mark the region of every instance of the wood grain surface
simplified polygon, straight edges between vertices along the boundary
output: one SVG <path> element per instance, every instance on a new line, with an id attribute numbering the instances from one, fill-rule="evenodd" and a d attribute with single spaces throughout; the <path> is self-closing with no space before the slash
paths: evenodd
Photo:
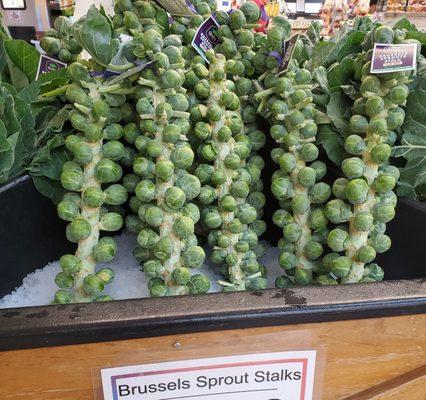
<path id="1" fill-rule="evenodd" d="M 0 399 L 63 400 L 101 400 L 100 387 L 100 369 L 108 367 L 230 355 L 298 350 L 317 350 L 314 395 L 314 400 L 362 400 L 366 399 L 381 400 L 426 400 L 426 314 L 396 317 L 294 325 L 238 330 L 221 331 L 79 345 L 0 352 Z"/>

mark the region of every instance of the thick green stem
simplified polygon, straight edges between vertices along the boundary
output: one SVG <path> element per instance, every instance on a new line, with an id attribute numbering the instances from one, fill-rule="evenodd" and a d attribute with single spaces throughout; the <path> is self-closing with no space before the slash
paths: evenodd
<path id="1" fill-rule="evenodd" d="M 232 136 L 228 142 L 222 142 L 217 139 L 217 133 L 225 124 L 227 116 L 226 111 L 220 120 L 212 123 L 212 135 L 219 150 L 214 162 L 214 167 L 215 171 L 223 171 L 226 177 L 225 182 L 218 187 L 218 200 L 219 204 L 224 197 L 230 194 L 230 192 L 234 171 L 226 166 L 225 159 L 232 151 L 232 146 L 236 142 Z M 217 57 L 215 62 L 210 65 L 211 89 L 211 94 L 207 103 L 208 108 L 218 105 L 221 106 L 219 100 L 225 89 L 223 81 L 216 81 L 214 78 L 216 71 L 221 71 L 225 70 L 225 59 L 221 57 Z M 245 290 L 245 275 L 241 269 L 242 254 L 237 252 L 237 262 L 228 268 L 230 282 L 239 290 Z M 239 234 L 233 234 L 227 230 L 227 226 L 235 217 L 234 212 L 226 212 L 222 211 L 222 225 L 221 230 L 230 240 L 230 244 L 225 250 L 228 255 L 235 254 L 235 246 L 239 239 Z M 240 198 L 240 203 L 243 201 Z"/>
<path id="2" fill-rule="evenodd" d="M 176 214 L 171 211 L 165 204 L 165 194 L 168 189 L 174 187 L 176 176 L 175 174 L 172 180 L 166 181 L 156 178 L 156 197 L 158 206 L 162 209 L 164 216 L 163 222 L 159 229 L 160 237 L 168 237 L 172 240 L 173 246 L 172 251 L 168 259 L 164 261 L 163 266 L 164 267 L 163 278 L 164 282 L 168 289 L 168 295 L 178 295 L 187 294 L 187 288 L 181 285 L 177 285 L 172 278 L 172 274 L 174 269 L 181 266 L 181 257 L 184 246 L 183 241 L 173 232 L 173 228 L 176 218 Z M 159 117 L 156 122 L 158 128 L 155 135 L 155 139 L 162 143 L 162 154 L 157 158 L 157 162 L 162 160 L 169 161 L 171 158 L 171 150 L 170 145 L 164 142 L 163 137 L 163 132 L 168 123 L 166 119 Z M 155 109 L 158 104 L 166 102 L 166 96 L 159 90 L 154 90 L 153 105 Z"/>
<path id="3" fill-rule="evenodd" d="M 76 255 L 81 261 L 81 268 L 75 277 L 74 288 L 74 302 L 88 302 L 92 301 L 92 297 L 84 289 L 84 279 L 89 275 L 94 274 L 96 263 L 92 255 L 94 246 L 98 243 L 100 231 L 99 227 L 100 215 L 100 207 L 88 207 L 82 199 L 80 213 L 82 218 L 86 220 L 91 225 L 91 231 L 90 235 L 87 239 L 79 241 Z M 91 187 L 101 188 L 101 183 L 95 177 L 95 170 L 97 165 L 102 158 L 102 145 L 103 139 L 93 143 L 89 143 L 92 149 L 93 158 L 89 163 L 84 166 L 84 184 L 81 191 L 82 194 L 86 188 Z M 100 99 L 100 92 L 93 88 L 90 92 L 91 97 L 95 101 Z M 105 120 L 101 118 L 96 124 L 103 128 Z"/>
<path id="4" fill-rule="evenodd" d="M 94 260 L 92 255 L 94 246 L 98 243 L 100 230 L 99 231 L 100 207 L 93 208 L 89 207 L 82 202 L 81 213 L 81 217 L 85 219 L 91 226 L 91 233 L 88 238 L 79 242 L 76 255 L 81 261 L 81 268 L 75 278 L 74 300 L 77 302 L 89 302 L 93 299 L 84 290 L 84 278 L 89 275 L 93 274 L 95 271 L 96 261 Z M 91 144 L 94 155 L 92 161 L 84 167 L 84 180 L 85 184 L 82 189 L 82 193 L 87 187 L 96 187 L 100 189 L 101 185 L 95 178 L 95 168 L 102 157 L 102 141 Z"/>
<path id="5" fill-rule="evenodd" d="M 313 264 L 306 256 L 305 247 L 312 238 L 308 222 L 309 210 L 300 214 L 294 212 L 294 219 L 301 229 L 301 233 L 300 237 L 295 244 L 295 254 L 297 258 L 299 267 L 309 270 L 313 270 Z M 293 185 L 294 195 L 308 195 L 308 189 L 298 183 L 298 174 L 302 168 L 306 167 L 306 163 L 301 159 L 296 147 L 291 147 L 290 151 L 298 161 L 296 166 L 290 175 Z"/>

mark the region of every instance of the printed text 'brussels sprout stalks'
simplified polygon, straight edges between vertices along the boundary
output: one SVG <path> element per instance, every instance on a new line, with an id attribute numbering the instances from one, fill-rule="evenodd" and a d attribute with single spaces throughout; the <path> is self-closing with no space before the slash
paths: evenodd
<path id="1" fill-rule="evenodd" d="M 128 193 L 125 187 L 117 183 L 122 178 L 122 170 L 118 162 L 124 155 L 124 146 L 116 140 L 106 141 L 108 118 L 114 113 L 101 93 L 104 89 L 102 79 L 93 79 L 83 65 L 74 62 L 68 69 L 73 82 L 67 89 L 66 94 L 67 100 L 75 107 L 70 113 L 71 124 L 77 132 L 67 137 L 66 146 L 73 156 L 73 160 L 64 164 L 61 179 L 62 186 L 69 191 L 58 205 L 58 214 L 64 220 L 69 222 L 66 231 L 67 238 L 78 245 L 75 255 L 67 254 L 60 259 L 61 272 L 56 276 L 56 282 L 61 289 L 56 293 L 54 302 L 59 303 L 83 302 L 107 300 L 111 297 L 102 295 L 105 285 L 113 280 L 114 274 L 111 269 L 103 269 L 95 272 L 96 262 L 111 261 L 115 255 L 117 245 L 112 237 L 103 237 L 99 239 L 100 231 L 114 232 L 120 229 L 123 224 L 122 216 L 116 212 L 109 212 L 107 207 L 121 205 L 127 201 Z"/>
<path id="2" fill-rule="evenodd" d="M 330 198 L 331 190 L 327 184 L 321 181 L 326 172 L 325 164 L 318 160 L 318 149 L 315 143 L 317 128 L 315 120 L 316 109 L 312 102 L 311 89 L 311 74 L 305 69 L 296 69 L 279 78 L 272 74 L 267 75 L 264 80 L 267 89 L 254 95 L 266 105 L 272 124 L 270 134 L 280 146 L 272 150 L 271 157 L 281 168 L 272 176 L 272 192 L 279 201 L 282 208 L 273 215 L 274 222 L 283 230 L 283 238 L 279 243 L 281 251 L 278 261 L 287 274 L 277 279 L 277 286 L 284 287 L 292 284 L 309 285 L 312 281 L 317 261 L 321 257 L 327 231 L 327 224 L 322 205 Z"/>
<path id="3" fill-rule="evenodd" d="M 142 34 L 147 56 L 155 62 L 152 68 L 143 71 L 139 80 L 140 85 L 145 91 L 145 95 L 138 100 L 136 108 L 141 120 L 140 124 L 141 134 L 135 137 L 134 143 L 139 153 L 134 162 L 133 168 L 142 180 L 135 187 L 136 198 L 139 203 L 138 215 L 142 223 L 138 236 L 139 247 L 134 254 L 143 264 L 143 270 L 151 279 L 149 285 L 151 296 L 177 295 L 192 293 L 203 293 L 209 291 L 210 283 L 207 277 L 201 274 L 192 275 L 190 269 L 201 266 L 205 258 L 204 250 L 197 245 L 197 239 L 194 233 L 194 226 L 200 217 L 198 207 L 191 201 L 199 195 L 201 186 L 198 178 L 189 172 L 194 160 L 194 153 L 187 141 L 187 135 L 190 128 L 188 108 L 189 104 L 185 91 L 182 87 L 185 80 L 181 47 L 169 43 L 164 49 L 164 43 L 170 42 L 167 38 L 163 41 L 162 37 L 154 30 L 149 29 Z"/>

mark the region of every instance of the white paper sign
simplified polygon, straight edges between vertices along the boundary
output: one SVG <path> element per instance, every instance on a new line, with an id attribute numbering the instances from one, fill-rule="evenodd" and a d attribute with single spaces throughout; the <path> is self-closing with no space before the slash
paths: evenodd
<path id="1" fill-rule="evenodd" d="M 10 23 L 21 22 L 22 20 L 22 11 L 18 11 L 14 10 L 12 11 L 7 11 L 7 16 L 10 22 Z"/>
<path id="2" fill-rule="evenodd" d="M 104 400 L 178 400 L 182 399 L 201 400 L 234 400 L 238 399 L 251 400 L 312 400 L 316 351 L 294 351 L 286 352 L 225 357 L 190 360 L 102 369 L 101 372 Z"/>

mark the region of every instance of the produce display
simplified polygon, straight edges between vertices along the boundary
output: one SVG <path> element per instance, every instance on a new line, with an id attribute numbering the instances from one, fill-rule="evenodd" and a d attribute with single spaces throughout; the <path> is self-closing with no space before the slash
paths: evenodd
<path id="1" fill-rule="evenodd" d="M 215 0 L 192 0 L 193 10 L 186 16 L 172 17 L 154 1 L 115 0 L 114 17 L 92 6 L 86 16 L 74 23 L 62 16 L 40 42 L 47 54 L 68 64 L 67 68 L 39 75 L 18 57 L 16 49 L 32 54 L 32 46 L 9 38 L 7 31 L 0 31 L 0 184 L 29 169 L 37 188 L 56 203 L 59 217 L 67 222 L 66 237 L 77 246 L 75 254 L 63 254 L 55 281 L 59 288 L 53 300 L 56 304 L 113 300 L 104 293 L 105 285 L 113 284 L 114 270 L 97 264 L 114 260 L 118 245 L 111 235 L 124 227 L 138 238 L 133 253 L 148 281 L 149 292 L 153 297 L 206 293 L 212 284 L 206 274 L 192 271 L 204 267 L 207 257 L 223 277 L 219 283 L 224 291 L 259 290 L 267 287 L 268 266 L 261 263 L 267 244 L 261 239 L 268 227 L 265 208 L 283 234 L 270 244 L 279 248 L 278 262 L 284 272 L 275 281 L 277 287 L 363 283 L 383 280 L 386 268 L 375 263 L 376 255 L 390 249 L 391 239 L 386 233 L 386 224 L 394 218 L 398 195 L 421 199 L 426 197 L 424 134 L 426 94 L 425 34 L 404 19 L 385 26 L 366 17 L 357 18 L 350 27 L 331 15 L 325 38 L 320 36 L 320 24 L 313 22 L 304 34 L 292 39 L 290 22 L 283 16 L 276 16 L 265 33 L 259 31 L 262 15 L 258 5 L 250 0 L 229 13 L 217 11 Z M 418 69 L 400 72 L 370 73 L 374 44 L 416 44 Z M 342 1 L 339 15 L 344 16 L 347 4 Z M 215 27 L 204 33 L 206 24 Z"/>

